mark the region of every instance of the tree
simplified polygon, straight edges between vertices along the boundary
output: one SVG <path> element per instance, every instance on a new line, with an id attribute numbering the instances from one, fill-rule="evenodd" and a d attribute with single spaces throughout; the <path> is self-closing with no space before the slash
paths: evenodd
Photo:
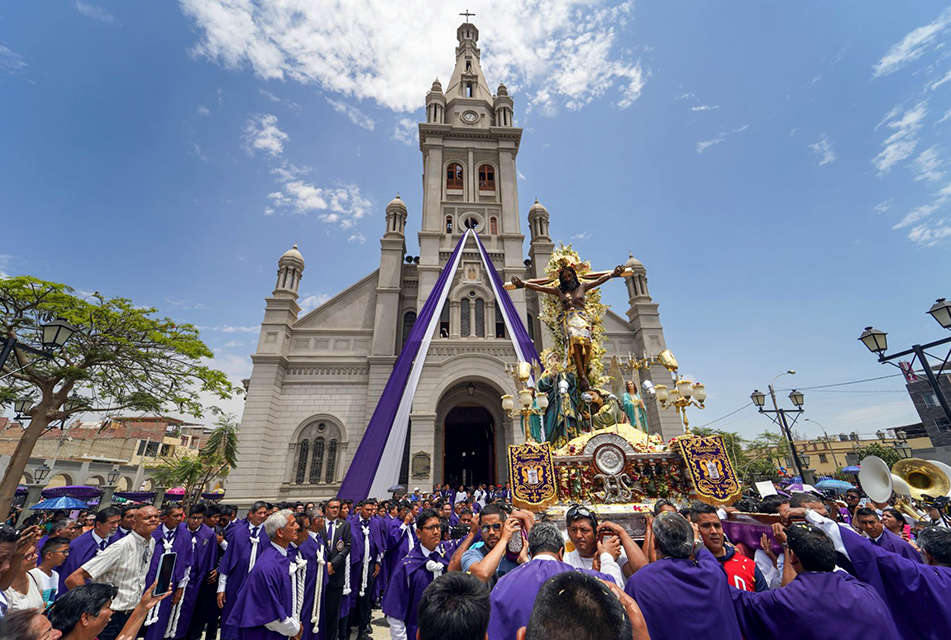
<path id="1" fill-rule="evenodd" d="M 744 449 L 745 439 L 737 433 L 706 427 L 699 427 L 691 430 L 692 434 L 699 436 L 711 436 L 716 435 L 721 436 L 725 449 L 736 471 L 739 472 L 740 467 L 746 463 L 747 458 Z"/>
<path id="2" fill-rule="evenodd" d="M 874 442 L 866 446 L 857 448 L 855 453 L 860 461 L 869 456 L 876 456 L 882 459 L 887 465 L 890 468 L 901 459 L 900 454 L 893 448 L 884 446 L 878 442 Z"/>
<path id="3" fill-rule="evenodd" d="M 213 353 L 200 339 L 196 327 L 155 316 L 156 309 L 138 307 L 126 298 L 105 299 L 97 294 L 82 299 L 68 286 L 27 276 L 0 279 L 0 329 L 5 337 L 35 347 L 40 341 L 41 325 L 60 317 L 79 329 L 64 347 L 48 358 L 34 358 L 20 369 L 25 354 L 11 355 L 0 372 L 0 404 L 25 395 L 33 396 L 33 406 L 24 413 L 29 421 L 0 483 L 0 513 L 6 514 L 10 508 L 13 496 L 36 442 L 51 424 L 82 412 L 113 413 L 126 410 L 160 412 L 169 407 L 195 417 L 202 417 L 204 409 L 199 395 L 205 393 L 219 399 L 228 399 L 236 390 L 223 373 L 202 364 L 202 358 L 213 358 Z M 71 396 L 81 401 L 81 405 L 67 410 L 64 405 Z"/>
<path id="4" fill-rule="evenodd" d="M 160 464 L 151 467 L 153 483 L 158 486 L 171 487 L 181 486 L 185 491 L 182 506 L 187 511 L 198 501 L 205 487 L 213 480 L 227 476 L 230 471 L 236 467 L 238 436 L 238 425 L 235 416 L 226 413 L 215 422 L 216 426 L 197 456 L 180 455 L 164 458 Z"/>

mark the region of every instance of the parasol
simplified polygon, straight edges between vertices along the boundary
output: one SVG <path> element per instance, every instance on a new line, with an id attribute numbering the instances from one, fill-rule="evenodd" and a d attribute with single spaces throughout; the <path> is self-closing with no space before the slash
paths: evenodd
<path id="1" fill-rule="evenodd" d="M 87 508 L 87 504 L 81 500 L 67 496 L 62 496 L 44 500 L 31 507 L 32 510 L 71 510 Z"/>

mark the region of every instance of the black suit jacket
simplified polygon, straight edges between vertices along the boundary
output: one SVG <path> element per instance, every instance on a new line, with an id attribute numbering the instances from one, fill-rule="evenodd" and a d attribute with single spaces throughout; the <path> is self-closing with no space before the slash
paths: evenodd
<path id="1" fill-rule="evenodd" d="M 349 558 L 351 543 L 351 530 L 350 523 L 343 519 L 338 519 L 334 527 L 333 541 L 328 538 L 326 524 L 321 534 L 324 540 L 328 540 L 328 548 L 329 554 L 327 560 L 333 565 L 334 574 L 329 576 L 328 587 L 343 587 L 345 580 L 345 572 L 349 570 Z"/>

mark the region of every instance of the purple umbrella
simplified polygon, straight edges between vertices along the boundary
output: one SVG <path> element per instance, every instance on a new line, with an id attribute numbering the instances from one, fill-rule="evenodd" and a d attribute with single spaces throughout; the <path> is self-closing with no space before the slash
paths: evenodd
<path id="1" fill-rule="evenodd" d="M 78 486 L 67 486 L 44 489 L 41 493 L 42 497 L 47 498 L 52 498 L 66 496 L 83 500 L 88 500 L 102 495 L 102 489 L 98 487 L 80 485 Z"/>

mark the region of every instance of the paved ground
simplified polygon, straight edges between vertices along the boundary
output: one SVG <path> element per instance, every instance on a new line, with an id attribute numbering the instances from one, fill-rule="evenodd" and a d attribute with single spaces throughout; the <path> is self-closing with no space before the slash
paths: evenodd
<path id="1" fill-rule="evenodd" d="M 372 631 L 372 638 L 375 640 L 389 640 L 390 636 L 389 631 L 389 627 L 381 610 L 374 610 L 372 613 L 372 619 L 371 623 Z"/>

